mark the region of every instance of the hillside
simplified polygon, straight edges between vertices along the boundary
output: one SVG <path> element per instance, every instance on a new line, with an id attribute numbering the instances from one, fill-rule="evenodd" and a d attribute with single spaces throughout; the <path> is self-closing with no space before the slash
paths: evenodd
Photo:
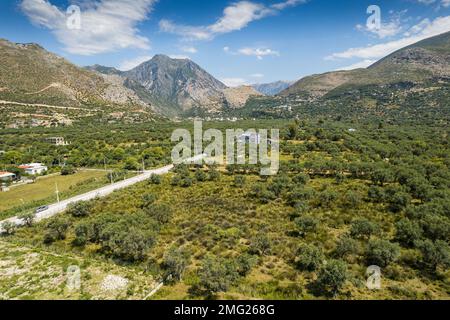
<path id="1" fill-rule="evenodd" d="M 92 72 L 78 67 L 58 56 L 47 51 L 37 44 L 17 44 L 4 40 L 0 40 L 0 100 L 28 103 L 38 103 L 62 106 L 83 106 L 90 108 L 97 106 L 116 104 L 127 104 L 147 107 L 137 96 L 114 79 L 108 79 Z"/>
<path id="2" fill-rule="evenodd" d="M 297 82 L 287 89 L 280 93 L 281 96 L 298 95 L 306 95 L 314 99 L 322 97 L 331 92 L 342 92 L 352 90 L 359 87 L 371 85 L 385 85 L 405 82 L 422 83 L 432 79 L 446 77 L 450 77 L 450 32 L 431 38 L 427 39 L 405 48 L 401 49 L 382 59 L 366 69 L 359 69 L 348 71 L 339 71 L 305 77 Z"/>

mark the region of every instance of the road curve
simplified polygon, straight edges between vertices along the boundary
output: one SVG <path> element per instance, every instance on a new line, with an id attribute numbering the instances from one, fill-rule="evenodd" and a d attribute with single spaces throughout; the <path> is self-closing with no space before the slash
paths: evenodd
<path id="1" fill-rule="evenodd" d="M 174 164 L 152 170 L 147 171 L 137 176 L 111 184 L 89 192 L 76 196 L 48 206 L 48 209 L 37 214 L 34 221 L 37 222 L 47 219 L 66 210 L 69 205 L 81 201 L 88 201 L 97 198 L 105 197 L 118 190 L 124 189 L 137 183 L 142 182 L 150 178 L 153 174 L 158 175 L 163 175 L 168 173 L 174 168 Z M 19 226 L 23 225 L 24 221 L 16 216 L 2 221 L 0 223 L 0 233 L 4 232 L 1 226 L 4 222 L 11 222 Z M 195 161 L 199 159 L 203 159 L 206 155 L 202 155 L 196 156 L 185 160 L 186 163 Z"/>

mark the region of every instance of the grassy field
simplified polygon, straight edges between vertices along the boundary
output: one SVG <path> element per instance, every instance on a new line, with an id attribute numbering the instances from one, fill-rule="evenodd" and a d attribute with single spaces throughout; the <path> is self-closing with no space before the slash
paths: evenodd
<path id="1" fill-rule="evenodd" d="M 64 199 L 96 188 L 107 183 L 106 173 L 102 171 L 80 171 L 75 174 L 67 176 L 53 176 L 43 177 L 39 179 L 33 184 L 25 185 L 12 188 L 9 192 L 4 192 L 0 193 L 0 218 L 4 217 L 23 209 L 27 210 L 36 206 L 56 202 L 55 185 L 56 183 L 60 192 L 60 199 Z"/>

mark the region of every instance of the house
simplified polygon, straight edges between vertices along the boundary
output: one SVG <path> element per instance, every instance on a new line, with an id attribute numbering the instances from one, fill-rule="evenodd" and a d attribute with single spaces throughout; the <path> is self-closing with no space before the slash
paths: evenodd
<path id="1" fill-rule="evenodd" d="M 46 139 L 48 142 L 56 146 L 65 146 L 69 145 L 69 143 L 65 141 L 64 137 L 50 137 Z"/>
<path id="2" fill-rule="evenodd" d="M 26 164 L 19 166 L 19 168 L 24 170 L 26 174 L 31 175 L 38 175 L 48 171 L 48 167 L 43 165 L 40 163 L 33 163 L 29 164 Z"/>
<path id="3" fill-rule="evenodd" d="M 16 176 L 14 173 L 12 173 L 4 171 L 0 171 L 0 181 L 5 182 L 14 180 Z"/>

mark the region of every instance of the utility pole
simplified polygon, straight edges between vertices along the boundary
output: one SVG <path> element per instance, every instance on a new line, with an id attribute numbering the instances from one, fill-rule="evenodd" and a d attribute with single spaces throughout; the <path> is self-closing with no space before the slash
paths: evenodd
<path id="1" fill-rule="evenodd" d="M 56 191 L 55 191 L 57 198 L 57 203 L 60 203 L 59 194 L 59 192 L 57 182 L 55 182 Z"/>

